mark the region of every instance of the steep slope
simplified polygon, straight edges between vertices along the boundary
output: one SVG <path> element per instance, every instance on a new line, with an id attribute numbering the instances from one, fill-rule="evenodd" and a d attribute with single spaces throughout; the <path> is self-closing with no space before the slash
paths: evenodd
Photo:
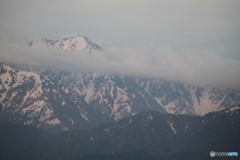
<path id="1" fill-rule="evenodd" d="M 124 117 L 144 111 L 151 110 L 159 111 L 163 113 L 166 113 L 164 109 L 146 92 L 140 87 L 136 83 L 133 77 L 124 77 L 113 75 L 103 75 L 95 78 L 93 81 L 95 85 L 92 94 L 90 98 L 86 99 L 90 106 L 99 112 L 108 113 L 105 115 L 114 115 L 115 119 L 118 120 Z"/>
<path id="2" fill-rule="evenodd" d="M 240 89 L 233 89 L 221 87 L 197 87 L 161 79 L 143 78 L 113 75 L 105 75 L 94 73 L 85 73 L 39 68 L 27 67 L 25 70 L 36 72 L 45 75 L 54 79 L 57 83 L 65 88 L 70 88 L 75 91 L 81 96 L 84 97 L 85 101 L 92 106 L 96 110 L 107 115 L 111 114 L 114 119 L 119 119 L 126 116 L 148 110 L 154 110 L 162 112 L 166 112 L 175 114 L 204 115 L 210 112 L 219 111 L 235 105 L 240 105 Z"/>
<path id="3" fill-rule="evenodd" d="M 90 52 L 94 50 L 102 50 L 102 48 L 96 44 L 90 41 L 88 38 L 79 35 L 77 36 L 72 37 L 61 39 L 63 40 L 53 40 L 43 39 L 36 41 L 32 41 L 28 42 L 28 46 L 33 47 L 43 46 L 47 46 L 51 48 L 56 48 L 65 51 L 83 50 L 87 52 Z"/>
<path id="4" fill-rule="evenodd" d="M 151 97 L 153 97 L 159 104 L 165 108 L 168 113 L 179 114 L 202 115 L 204 115 L 210 112 L 219 111 L 236 105 L 240 105 L 240 89 L 233 89 L 222 87 L 215 87 L 217 86 L 202 88 L 204 87 L 198 87 L 187 85 L 180 83 L 168 81 L 161 79 L 140 78 L 136 80 L 139 85 L 140 86 L 145 89 L 145 91 L 149 93 Z"/>
<path id="5" fill-rule="evenodd" d="M 28 67 L 24 69 L 26 70 L 36 72 L 40 74 L 45 75 L 51 78 L 65 89 L 69 88 L 77 93 L 84 98 L 89 105 L 96 113 L 100 115 L 106 120 L 118 120 L 124 117 L 142 112 L 142 111 L 153 110 L 161 112 L 166 113 L 165 109 L 160 105 L 143 89 L 137 84 L 134 77 L 130 77 L 114 75 L 108 75 L 74 72 L 56 70 L 39 68 Z"/>
<path id="6" fill-rule="evenodd" d="M 21 71 L 11 67 L 7 65 L 1 64 L 0 67 L 0 112 L 1 110 L 0 119 L 1 122 L 12 122 L 20 124 L 24 124 L 33 125 L 45 129 L 49 129 L 59 131 L 71 129 L 76 128 L 80 129 L 84 129 L 95 126 L 101 123 L 101 120 L 88 105 L 83 98 L 76 93 L 70 89 L 64 89 L 48 78 L 48 77 L 31 72 Z"/>

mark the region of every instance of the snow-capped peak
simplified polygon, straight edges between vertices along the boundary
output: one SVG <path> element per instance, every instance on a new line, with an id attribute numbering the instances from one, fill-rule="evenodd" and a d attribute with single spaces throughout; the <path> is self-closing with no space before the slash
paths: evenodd
<path id="1" fill-rule="evenodd" d="M 28 42 L 28 45 L 32 47 L 37 47 L 43 45 L 45 45 L 49 47 L 52 47 L 66 51 L 83 50 L 87 52 L 90 52 L 94 50 L 102 50 L 102 48 L 96 44 L 92 42 L 87 38 L 83 36 L 79 35 L 76 36 L 67 38 L 65 38 L 61 40 L 54 40 L 42 39 L 39 41 L 32 41 Z"/>

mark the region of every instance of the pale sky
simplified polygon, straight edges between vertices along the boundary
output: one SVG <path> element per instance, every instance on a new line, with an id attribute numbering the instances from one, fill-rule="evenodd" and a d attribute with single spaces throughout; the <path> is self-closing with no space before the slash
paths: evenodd
<path id="1" fill-rule="evenodd" d="M 190 65 L 186 60 L 188 54 L 194 59 L 197 64 L 196 68 L 203 68 L 204 64 L 210 67 L 212 63 L 217 65 L 212 68 L 217 68 L 221 66 L 224 73 L 224 67 L 231 71 L 232 77 L 239 78 L 240 68 L 238 69 L 240 62 L 240 0 L 32 0 L 0 0 L 0 40 L 2 44 L 17 42 L 24 42 L 43 38 L 55 40 L 77 35 L 86 36 L 92 41 L 112 52 L 129 52 L 128 48 L 135 47 L 139 53 L 143 53 L 144 56 L 148 56 L 146 52 L 151 52 L 152 58 L 156 58 L 157 51 L 163 51 L 158 48 L 170 48 L 169 54 L 173 53 L 171 61 L 177 60 L 181 57 L 180 61 L 175 63 L 182 63 L 181 67 L 186 68 Z M 219 60 L 216 63 L 208 60 L 213 54 Z M 214 70 L 205 75 L 210 75 L 214 72 L 219 72 L 219 75 L 227 75 L 219 70 Z M 136 63 L 146 63 L 137 57 Z M 196 57 L 206 57 L 200 60 L 201 65 Z M 183 75 L 189 78 L 194 75 Z M 139 46 L 143 46 L 143 50 L 139 50 Z M 174 67 L 179 68 L 178 64 L 171 67 Z M 136 49 L 132 52 L 137 54 Z M 188 53 L 193 50 L 192 54 Z M 234 60 L 233 67 L 231 65 Z"/>
<path id="2" fill-rule="evenodd" d="M 0 27 L 10 33 L 13 38 L 24 40 L 29 40 L 42 38 L 57 39 L 77 35 L 83 35 L 95 42 L 105 46 L 125 46 L 133 44 L 146 44 L 169 45 L 176 49 L 191 48 L 210 49 L 221 54 L 226 54 L 238 56 L 240 53 L 240 0 L 144 0 L 32 0 L 0 0 Z"/>

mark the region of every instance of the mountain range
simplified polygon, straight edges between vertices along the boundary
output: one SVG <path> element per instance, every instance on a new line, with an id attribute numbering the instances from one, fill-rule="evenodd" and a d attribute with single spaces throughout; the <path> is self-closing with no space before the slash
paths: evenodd
<path id="1" fill-rule="evenodd" d="M 135 115 L 142 112 L 151 110 L 163 113 L 180 114 L 196 116 L 200 115 L 202 116 L 208 113 L 223 110 L 240 104 L 240 89 L 225 88 L 220 86 L 204 87 L 193 86 L 177 82 L 170 81 L 163 79 L 145 78 L 117 75 L 107 75 L 96 73 L 83 73 L 75 71 L 70 71 L 41 67 L 32 67 L 28 66 L 16 68 L 6 64 L 0 64 L 0 96 L 1 122 L 12 122 L 20 124 L 34 125 L 36 127 L 57 132 L 74 129 L 88 129 L 99 125 L 106 122 L 113 122 L 129 116 Z M 57 40 L 51 40 L 43 39 L 39 41 L 32 41 L 27 43 L 29 47 L 37 47 L 42 45 L 59 49 L 65 51 L 74 51 L 83 50 L 88 53 L 94 50 L 102 50 L 102 48 L 95 44 L 85 37 L 78 36 Z M 86 54 L 82 52 L 78 54 Z"/>
<path id="2" fill-rule="evenodd" d="M 202 160 L 213 159 L 209 156 L 210 151 L 221 152 L 239 152 L 240 144 L 240 89 L 217 86 L 201 87 L 163 79 L 128 76 L 114 74 L 84 73 L 77 71 L 62 70 L 44 67 L 24 66 L 15 66 L 0 62 L 0 159 L 9 160 L 17 159 L 32 160 L 91 160 L 95 159 L 102 160 L 190 160 Z M 95 50 L 105 53 L 103 49 L 82 35 L 58 40 L 43 40 L 27 42 L 27 47 L 39 47 L 44 46 L 50 49 L 55 48 L 67 52 L 75 52 L 72 54 L 99 54 Z M 236 159 L 239 157 L 213 157 L 217 159 Z"/>

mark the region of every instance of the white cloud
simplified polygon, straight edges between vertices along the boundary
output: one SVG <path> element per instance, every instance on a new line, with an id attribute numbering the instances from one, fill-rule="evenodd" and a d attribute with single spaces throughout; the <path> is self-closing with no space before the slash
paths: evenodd
<path id="1" fill-rule="evenodd" d="M 49 50 L 49 48 L 30 48 L 13 44 L 12 44 L 7 46 L 8 45 L 1 46 L 1 54 L 0 52 L 1 61 L 9 64 L 18 65 L 26 65 L 54 67 L 54 68 L 70 70 L 75 70 L 83 72 L 96 72 L 106 74 L 116 74 L 145 77 L 160 78 L 201 86 L 216 85 L 220 85 L 230 87 L 240 87 L 240 61 L 228 58 L 221 57 L 209 50 L 186 49 L 178 52 L 167 46 L 158 47 L 149 45 L 143 46 L 134 46 L 126 48 L 119 48 L 111 47 L 107 48 L 102 52 L 93 52 L 92 54 L 77 51 L 68 53 L 53 49 Z"/>

